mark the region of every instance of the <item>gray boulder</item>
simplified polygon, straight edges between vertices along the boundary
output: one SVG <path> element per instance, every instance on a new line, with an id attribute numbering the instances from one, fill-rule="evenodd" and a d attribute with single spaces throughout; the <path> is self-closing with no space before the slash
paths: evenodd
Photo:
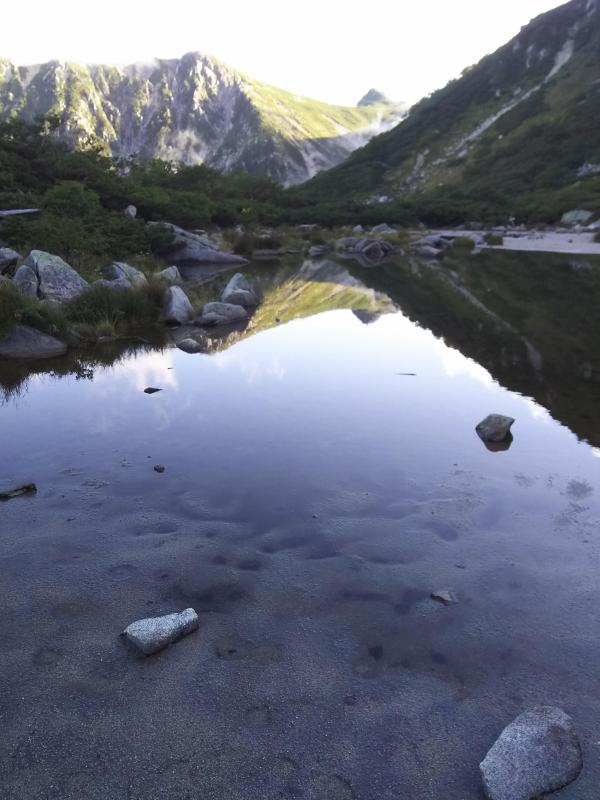
<path id="1" fill-rule="evenodd" d="M 385 223 L 374 226 L 370 233 L 377 235 L 384 235 L 395 234 L 397 231 L 386 223 Z"/>
<path id="2" fill-rule="evenodd" d="M 485 442 L 502 442 L 509 436 L 511 428 L 515 420 L 509 417 L 497 414 L 491 414 L 476 426 L 476 431 L 479 437 Z"/>
<path id="3" fill-rule="evenodd" d="M 355 247 L 355 252 L 367 259 L 374 262 L 379 261 L 386 257 L 394 249 L 390 242 L 383 240 L 364 239 L 359 241 Z"/>
<path id="4" fill-rule="evenodd" d="M 126 216 L 132 219 L 135 219 L 137 215 L 137 209 L 135 205 L 129 205 L 124 211 L 125 216 Z"/>
<path id="5" fill-rule="evenodd" d="M 184 324 L 192 320 L 194 313 L 193 307 L 189 299 L 181 287 L 171 286 L 165 292 L 163 303 L 163 314 L 165 321 L 169 324 Z"/>
<path id="6" fill-rule="evenodd" d="M 180 273 L 178 268 L 175 266 L 170 266 L 155 273 L 155 277 L 173 285 L 179 285 L 183 283 L 183 279 Z"/>
<path id="7" fill-rule="evenodd" d="M 132 287 L 130 282 L 128 279 L 123 277 L 124 278 L 112 279 L 113 280 L 105 279 L 99 279 L 93 282 L 92 286 L 103 286 L 110 289 L 131 289 Z"/>
<path id="8" fill-rule="evenodd" d="M 248 319 L 249 315 L 246 309 L 239 305 L 220 302 L 213 302 L 207 304 L 203 307 L 202 312 L 196 319 L 196 324 L 203 326 L 224 325 L 242 322 Z"/>
<path id="9" fill-rule="evenodd" d="M 198 616 L 194 609 L 188 608 L 181 612 L 166 615 L 159 617 L 142 619 L 132 623 L 124 630 L 123 635 L 145 655 L 150 655 L 158 652 L 192 632 L 198 629 L 199 625 Z"/>
<path id="10" fill-rule="evenodd" d="M 177 342 L 177 348 L 188 354 L 195 354 L 200 353 L 205 351 L 205 346 L 197 340 L 190 337 L 187 337 Z"/>
<path id="11" fill-rule="evenodd" d="M 24 265 L 32 268 L 37 276 L 38 284 L 37 294 L 39 298 L 55 302 L 65 302 L 77 296 L 87 289 L 89 285 L 77 272 L 60 257 L 43 251 L 33 250 L 25 260 Z"/>
<path id="12" fill-rule="evenodd" d="M 325 255 L 327 252 L 327 247 L 324 245 L 315 245 L 309 248 L 309 257 L 314 258 L 319 257 Z"/>
<path id="13" fill-rule="evenodd" d="M 169 229 L 173 235 L 173 242 L 166 248 L 166 252 L 171 255 L 174 260 L 216 264 L 220 263 L 227 264 L 247 264 L 247 260 L 237 255 L 220 251 L 217 246 L 206 234 L 191 232 L 169 223 L 149 223 L 153 224 L 159 224 Z"/>
<path id="14" fill-rule="evenodd" d="M 561 224 L 566 225 L 586 225 L 593 217 L 593 213 L 589 211 L 581 209 L 574 209 L 563 214 L 561 220 Z"/>
<path id="15" fill-rule="evenodd" d="M 0 340 L 0 359 L 24 359 L 31 360 L 51 358 L 63 355 L 67 352 L 67 345 L 53 337 L 25 325 L 17 325 L 9 335 Z"/>
<path id="16" fill-rule="evenodd" d="M 486 797 L 490 800 L 529 800 L 558 790 L 575 780 L 581 771 L 583 764 L 580 744 L 571 718 L 559 708 L 541 707 L 524 713 L 506 727 L 480 765 Z"/>
<path id="17" fill-rule="evenodd" d="M 259 296 L 245 276 L 240 273 L 236 273 L 231 279 L 223 291 L 221 299 L 222 303 L 246 307 L 245 308 L 258 306 L 260 302 Z"/>
<path id="18" fill-rule="evenodd" d="M 353 230 L 353 233 L 360 234 L 364 233 L 364 229 L 362 225 L 358 224 L 359 225 L 354 226 L 352 230 Z"/>
<path id="19" fill-rule="evenodd" d="M 2 247 L 0 250 L 0 274 L 10 273 L 11 274 L 21 257 L 18 252 L 10 248 Z"/>
<path id="20" fill-rule="evenodd" d="M 38 291 L 38 278 L 35 271 L 32 267 L 22 264 L 16 272 L 12 282 L 15 287 L 23 294 L 28 296 L 37 297 Z"/>
<path id="21" fill-rule="evenodd" d="M 147 284 L 147 279 L 143 272 L 136 268 L 124 262 L 112 262 L 104 271 L 105 277 L 110 281 L 121 281 L 126 280 L 132 286 L 141 286 Z"/>
<path id="22" fill-rule="evenodd" d="M 438 258 L 444 251 L 427 243 L 417 243 L 412 246 L 416 254 L 426 259 L 431 259 Z"/>

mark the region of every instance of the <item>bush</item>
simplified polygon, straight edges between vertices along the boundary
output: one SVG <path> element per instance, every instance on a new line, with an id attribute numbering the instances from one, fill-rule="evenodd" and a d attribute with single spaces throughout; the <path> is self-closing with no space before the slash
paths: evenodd
<path id="1" fill-rule="evenodd" d="M 452 245 L 453 249 L 458 250 L 468 251 L 472 251 L 475 247 L 475 243 L 473 239 L 465 236 L 466 237 L 458 237 L 453 240 Z"/>
<path id="2" fill-rule="evenodd" d="M 493 246 L 502 246 L 504 241 L 503 237 L 501 235 L 492 233 L 487 233 L 484 238 L 484 240 L 488 245 Z"/>

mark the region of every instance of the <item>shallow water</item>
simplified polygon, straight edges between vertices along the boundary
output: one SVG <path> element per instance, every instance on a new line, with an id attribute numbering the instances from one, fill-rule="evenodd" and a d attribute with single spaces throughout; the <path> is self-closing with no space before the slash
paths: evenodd
<path id="1" fill-rule="evenodd" d="M 580 780 L 560 796 L 582 800 L 597 796 L 600 699 L 598 665 L 599 474 L 598 348 L 592 311 L 599 267 L 504 254 L 453 264 L 396 263 L 368 271 L 352 265 L 259 265 L 254 272 L 266 296 L 251 329 L 217 343 L 210 354 L 191 356 L 172 348 L 126 354 L 109 367 L 92 360 L 74 376 L 32 371 L 24 384 L 4 367 L 6 398 L 0 409 L 0 488 L 35 481 L 39 493 L 0 505 L 2 595 L 0 692 L 2 796 L 13 798 L 319 798 L 469 800 L 482 797 L 477 766 L 507 721 L 531 705 L 558 704 L 573 715 L 582 738 L 586 767 Z M 201 615 L 200 630 L 156 657 L 139 661 L 117 636 L 131 620 L 192 605 Z M 511 448 L 490 453 L 473 429 L 491 411 L 516 417 Z M 429 597 L 441 588 L 455 591 L 459 603 L 446 608 Z M 164 390 L 147 396 L 147 385 Z"/>

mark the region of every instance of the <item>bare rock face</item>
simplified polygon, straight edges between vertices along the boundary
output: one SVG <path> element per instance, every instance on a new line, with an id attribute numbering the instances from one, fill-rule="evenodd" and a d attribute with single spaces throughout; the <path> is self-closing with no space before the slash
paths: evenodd
<path id="1" fill-rule="evenodd" d="M 57 302 L 65 302 L 75 297 L 88 288 L 89 284 L 69 265 L 60 257 L 43 251 L 33 250 L 25 260 L 24 265 L 31 268 L 37 277 L 38 284 L 37 291 L 37 296 L 41 299 Z"/>
<path id="2" fill-rule="evenodd" d="M 580 744 L 571 718 L 562 709 L 551 707 L 541 707 L 524 713 L 507 726 L 480 765 L 486 797 L 490 800 L 530 800 L 561 789 L 577 778 L 583 766 Z"/>
<path id="3" fill-rule="evenodd" d="M 476 426 L 476 431 L 480 438 L 486 443 L 491 442 L 493 443 L 505 441 L 509 436 L 511 428 L 515 420 L 509 417 L 497 414 L 491 414 Z"/>
<path id="4" fill-rule="evenodd" d="M 236 273 L 231 279 L 223 291 L 221 299 L 223 303 L 231 304 L 245 307 L 245 308 L 258 306 L 260 302 L 259 296 L 245 276 L 240 273 Z"/>
<path id="5" fill-rule="evenodd" d="M 65 354 L 67 350 L 67 345 L 55 338 L 28 326 L 18 324 L 8 336 L 0 340 L 0 359 L 14 359 L 33 360 L 57 357 Z"/>
<path id="6" fill-rule="evenodd" d="M 145 655 L 150 655 L 156 653 L 190 633 L 198 629 L 199 625 L 198 616 L 194 609 L 188 608 L 183 611 L 154 618 L 146 618 L 131 623 L 123 632 L 124 636 Z"/>
<path id="7" fill-rule="evenodd" d="M 189 299 L 183 290 L 177 286 L 171 286 L 165 292 L 163 304 L 163 315 L 167 324 L 178 325 L 187 323 L 194 317 L 194 309 Z"/>

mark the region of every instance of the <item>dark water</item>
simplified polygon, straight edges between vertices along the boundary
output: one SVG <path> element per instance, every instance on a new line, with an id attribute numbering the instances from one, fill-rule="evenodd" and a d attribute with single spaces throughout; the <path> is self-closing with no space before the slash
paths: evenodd
<path id="1" fill-rule="evenodd" d="M 5 397 L 0 413 L 0 487 L 36 481 L 39 494 L 0 505 L 0 567 L 2 590 L 0 697 L 2 798 L 325 798 L 467 800 L 482 797 L 477 766 L 505 724 L 522 710 L 537 704 L 558 704 L 574 716 L 587 761 L 583 776 L 561 796 L 586 800 L 597 793 L 600 695 L 598 620 L 600 428 L 600 359 L 596 312 L 600 267 L 593 259 L 492 253 L 441 266 L 404 262 L 366 270 L 351 264 L 259 265 L 254 272 L 266 298 L 249 329 L 213 342 L 211 353 L 191 356 L 169 347 L 117 354 L 88 354 L 54 365 L 0 368 Z M 200 631 L 151 660 L 135 660 L 117 636 L 132 619 L 190 606 L 201 614 Z M 511 449 L 493 454 L 478 440 L 473 427 L 491 411 L 516 417 Z M 460 603 L 446 608 L 429 598 L 432 590 L 455 591 Z M 146 396 L 148 385 L 164 391 Z"/>

